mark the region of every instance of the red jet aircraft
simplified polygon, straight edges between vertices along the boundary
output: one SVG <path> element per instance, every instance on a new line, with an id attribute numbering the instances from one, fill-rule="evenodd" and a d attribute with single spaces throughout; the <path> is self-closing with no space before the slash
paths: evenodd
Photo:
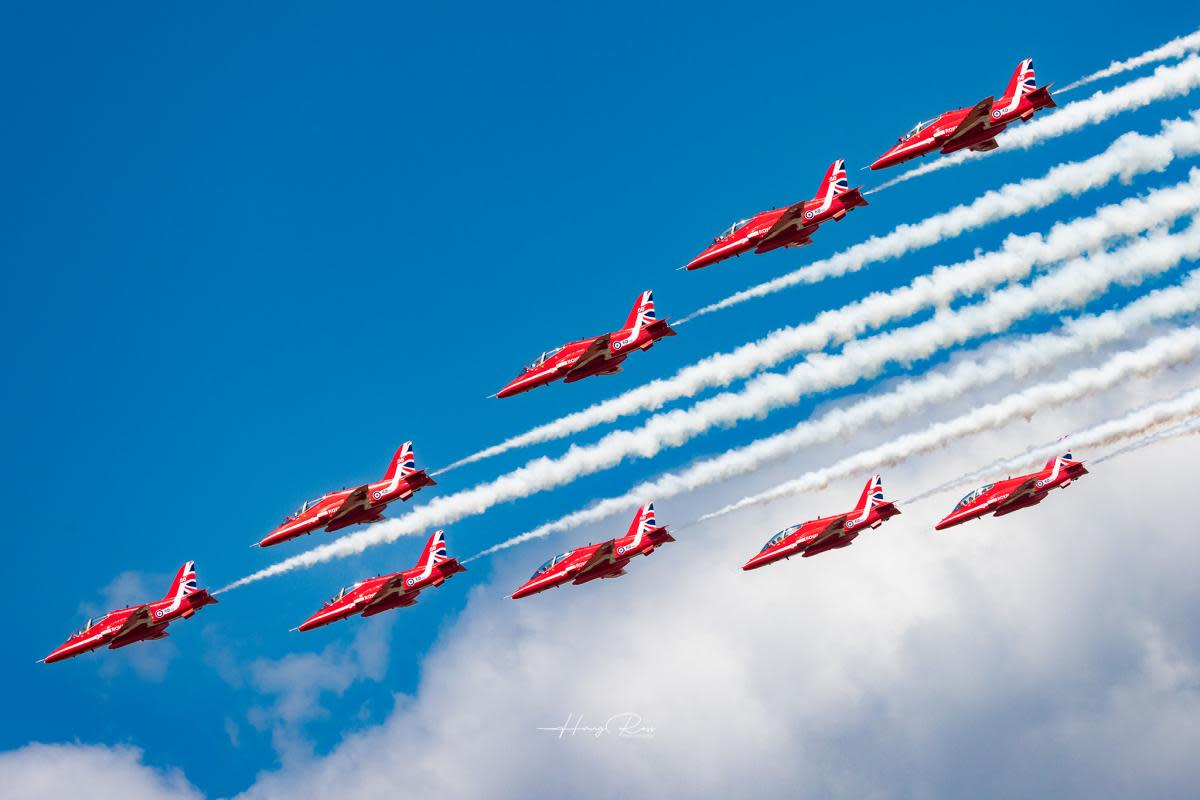
<path id="1" fill-rule="evenodd" d="M 523 373 L 498 392 L 496 397 L 504 398 L 534 389 L 560 379 L 570 383 L 595 375 L 610 375 L 621 371 L 621 364 L 633 350 L 649 350 L 659 339 L 676 335 L 666 319 L 656 319 L 652 291 L 645 291 L 640 295 L 621 330 L 573 342 L 542 353 L 538 360 L 525 368 Z"/>
<path id="2" fill-rule="evenodd" d="M 849 189 L 843 160 L 839 159 L 830 165 L 821 183 L 817 194 L 813 199 L 799 202 L 787 208 L 761 212 L 750 218 L 737 222 L 714 240 L 712 244 L 684 267 L 689 271 L 699 269 L 752 250 L 756 253 L 764 253 L 781 247 L 794 248 L 811 244 L 811 236 L 822 223 L 832 220 L 839 221 L 853 208 L 869 205 L 858 188 Z"/>
<path id="3" fill-rule="evenodd" d="M 439 586 L 456 573 L 467 571 L 457 560 L 448 557 L 443 531 L 437 530 L 429 539 L 416 566 L 406 571 L 371 578 L 342 589 L 295 630 L 307 631 L 345 619 L 355 614 L 367 617 L 389 610 L 415 604 L 421 591 L 426 588 Z"/>
<path id="4" fill-rule="evenodd" d="M 863 530 L 877 528 L 885 521 L 901 513 L 894 503 L 885 499 L 880 475 L 876 474 L 868 481 L 854 510 L 843 514 L 815 519 L 783 530 L 771 538 L 760 551 L 743 566 L 743 570 L 753 570 L 782 559 L 786 559 L 798 554 L 806 558 L 829 550 L 847 547 Z"/>
<path id="5" fill-rule="evenodd" d="M 89 619 L 82 628 L 42 661 L 49 663 L 66 660 L 105 646 L 111 649 L 117 649 L 137 642 L 167 638 L 169 623 L 180 618 L 189 619 L 202 607 L 219 602 L 206 591 L 197 587 L 194 562 L 189 561 L 182 566 L 176 575 L 166 596 L 160 600 L 113 611 L 101 617 Z"/>
<path id="6" fill-rule="evenodd" d="M 417 470 L 411 442 L 405 442 L 396 453 L 383 479 L 379 482 L 329 493 L 305 503 L 293 515 L 288 515 L 280 525 L 257 544 L 261 547 L 267 547 L 323 528 L 329 533 L 358 523 L 373 523 L 383 520 L 382 514 L 388 504 L 397 500 L 408 501 L 417 490 L 437 483 L 423 470 Z"/>
<path id="7" fill-rule="evenodd" d="M 530 579 L 512 594 L 512 599 L 519 599 L 570 582 L 577 585 L 597 579 L 615 578 L 625 574 L 624 568 L 632 557 L 639 555 L 650 555 L 657 547 L 674 540 L 665 527 L 657 527 L 652 501 L 638 509 L 626 534 L 622 537 L 583 547 L 558 555 L 542 564 L 533 574 Z"/>
<path id="8" fill-rule="evenodd" d="M 985 485 L 967 494 L 944 519 L 935 525 L 935 529 L 942 530 L 990 513 L 996 516 L 1002 516 L 1040 503 L 1052 488 L 1064 488 L 1083 475 L 1088 474 L 1088 470 L 1069 453 L 1049 459 L 1041 471 Z"/>
<path id="9" fill-rule="evenodd" d="M 989 96 L 972 107 L 945 112 L 936 118 L 919 123 L 870 166 L 872 170 L 887 168 L 938 150 L 944 154 L 967 148 L 974 151 L 989 151 L 999 146 L 994 138 L 1012 122 L 1029 119 L 1040 109 L 1057 107 L 1049 91 L 1051 84 L 1038 88 L 1036 84 L 1032 59 L 1025 59 L 1018 65 L 1003 96 L 996 102 Z"/>

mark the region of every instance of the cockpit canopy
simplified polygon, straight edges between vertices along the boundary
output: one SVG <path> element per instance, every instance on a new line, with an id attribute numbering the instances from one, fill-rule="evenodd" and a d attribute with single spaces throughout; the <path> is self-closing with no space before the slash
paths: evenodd
<path id="1" fill-rule="evenodd" d="M 305 502 L 291 515 L 291 518 L 296 518 L 302 515 L 307 511 L 311 509 L 319 503 L 324 497 L 319 497 Z"/>
<path id="2" fill-rule="evenodd" d="M 747 218 L 734 223 L 717 237 L 714 241 L 719 241 L 730 237 L 747 224 L 751 220 Z"/>
<path id="3" fill-rule="evenodd" d="M 936 119 L 922 121 L 917 123 L 911 130 L 897 141 L 903 142 L 912 138 L 922 131 L 928 128 Z"/>
<path id="4" fill-rule="evenodd" d="M 533 362 L 526 367 L 526 371 L 531 371 L 539 367 L 549 359 L 563 350 L 566 345 L 553 348 L 544 352 Z"/>
<path id="5" fill-rule="evenodd" d="M 362 584 L 361 583 L 356 583 L 348 587 L 343 587 L 333 596 L 326 602 L 326 606 L 331 605 L 344 598 L 346 594 L 355 589 Z"/>
<path id="6" fill-rule="evenodd" d="M 964 496 L 960 502 L 955 506 L 954 511 L 958 511 L 973 502 L 990 489 L 995 484 L 987 484 L 976 489 Z"/>
<path id="7" fill-rule="evenodd" d="M 544 573 L 554 566 L 560 563 L 570 555 L 570 552 L 566 552 L 549 559 L 537 568 L 530 578 L 531 580 Z"/>
<path id="8" fill-rule="evenodd" d="M 801 525 L 796 525 L 780 531 L 776 534 L 765 544 L 760 552 L 764 552 L 778 545 L 788 536 L 800 529 Z"/>
<path id="9" fill-rule="evenodd" d="M 85 624 L 77 631 L 73 635 L 73 637 L 79 636 L 85 633 L 103 619 L 103 617 L 99 618 L 94 618 L 94 617 L 86 620 Z"/>

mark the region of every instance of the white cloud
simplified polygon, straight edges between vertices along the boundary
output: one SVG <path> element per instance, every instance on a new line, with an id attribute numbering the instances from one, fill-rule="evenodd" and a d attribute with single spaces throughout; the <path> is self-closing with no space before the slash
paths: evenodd
<path id="1" fill-rule="evenodd" d="M 84 796 L 92 800 L 186 800 L 203 796 L 177 769 L 158 770 L 144 764 L 142 751 L 135 747 L 76 744 L 50 744 L 32 743 L 16 750 L 0 753 L 0 800 L 43 800 Z"/>
<path id="2" fill-rule="evenodd" d="M 1190 797 L 1200 776 L 1194 753 L 1200 716 L 1198 644 L 1192 620 L 1200 589 L 1194 578 L 1200 543 L 1188 525 L 1145 526 L 1146 518 L 1187 519 L 1191 502 L 1172 479 L 1199 455 L 1194 437 L 1168 442 L 1110 463 L 1038 507 L 1004 519 L 989 519 L 946 534 L 932 531 L 939 503 L 918 504 L 846 550 L 743 574 L 737 567 L 776 529 L 853 501 L 858 480 L 796 504 L 754 508 L 716 524 L 701 525 L 618 580 L 565 589 L 513 603 L 497 597 L 523 579 L 529 556 L 500 561 L 494 584 L 477 589 L 460 620 L 425 659 L 419 693 L 401 701 L 385 724 L 349 736 L 332 754 L 261 778 L 246 797 L 393 796 L 399 786 L 417 786 L 440 797 L 610 796 L 617 794 L 723 797 L 1106 796 Z M 1056 431 L 1145 402 L 1154 387 L 1135 380 L 1107 396 L 974 438 L 970 445 L 922 457 L 895 471 L 892 481 L 918 487 L 970 468 L 985 454 L 1010 450 L 1014 440 L 1046 439 Z M 624 710 L 638 713 L 657 730 L 651 741 L 554 737 L 535 728 L 562 724 L 569 712 L 596 723 Z M 695 499 L 707 505 L 721 501 L 708 493 Z"/>

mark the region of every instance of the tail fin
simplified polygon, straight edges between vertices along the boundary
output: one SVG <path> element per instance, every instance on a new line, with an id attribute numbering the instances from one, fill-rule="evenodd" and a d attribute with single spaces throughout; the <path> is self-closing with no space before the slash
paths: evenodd
<path id="1" fill-rule="evenodd" d="M 639 329 L 645 325 L 656 320 L 652 290 L 642 292 L 632 309 L 625 323 L 625 329 Z"/>
<path id="2" fill-rule="evenodd" d="M 816 199 L 824 201 L 836 197 L 849 191 L 848 179 L 843 160 L 839 158 L 830 165 L 819 187 Z"/>
<path id="3" fill-rule="evenodd" d="M 880 474 L 876 474 L 866 483 L 854 512 L 864 512 L 871 508 L 887 503 L 882 486 L 882 480 Z"/>
<path id="4" fill-rule="evenodd" d="M 447 561 L 449 558 L 443 530 L 439 529 L 431 535 L 422 552 L 418 565 L 424 568 L 428 574 L 434 565 Z"/>
<path id="5" fill-rule="evenodd" d="M 412 474 L 417 471 L 415 463 L 415 456 L 412 449 L 412 441 L 404 443 L 396 452 L 383 479 L 389 482 L 398 477 L 403 477 Z"/>
<path id="6" fill-rule="evenodd" d="M 1016 68 L 1010 80 L 1003 96 L 993 104 L 992 117 L 997 118 L 1016 109 L 1021 99 L 1037 89 L 1032 57 L 1021 61 Z"/>
<path id="7" fill-rule="evenodd" d="M 1072 453 L 1068 451 L 1058 456 L 1051 457 L 1044 466 L 1043 469 L 1049 469 L 1053 470 L 1057 465 L 1060 468 L 1065 465 L 1074 462 Z"/>
<path id="8" fill-rule="evenodd" d="M 173 580 L 169 590 L 163 599 L 177 601 L 189 595 L 199 591 L 196 575 L 194 561 L 188 561 L 181 566 Z"/>
<path id="9" fill-rule="evenodd" d="M 657 528 L 656 518 L 653 501 L 651 501 L 640 507 L 635 514 L 626 535 L 628 537 L 639 535 L 644 535 L 648 532 Z"/>

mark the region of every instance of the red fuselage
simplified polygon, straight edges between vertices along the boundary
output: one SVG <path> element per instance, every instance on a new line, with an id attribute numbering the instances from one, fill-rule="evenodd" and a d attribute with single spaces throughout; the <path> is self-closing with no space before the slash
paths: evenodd
<path id="1" fill-rule="evenodd" d="M 1064 488 L 1088 471 L 1081 462 L 1057 459 L 1039 471 L 985 485 L 965 496 L 949 515 L 935 525 L 935 529 L 943 530 L 988 514 L 1000 516 L 1041 503 L 1051 489 Z"/>
<path id="2" fill-rule="evenodd" d="M 676 335 L 667 320 L 656 318 L 652 291 L 644 291 L 635 303 L 622 329 L 595 337 L 579 340 L 546 352 L 497 393 L 497 398 L 505 398 L 537 388 L 558 380 L 570 383 L 596 375 L 610 375 L 621 371 L 621 364 L 631 352 L 649 350 L 659 339 Z"/>
<path id="3" fill-rule="evenodd" d="M 138 642 L 163 638 L 167 635 L 167 627 L 173 620 L 191 618 L 200 608 L 218 602 L 207 591 L 202 590 L 181 598 L 166 598 L 152 603 L 115 610 L 91 622 L 88 626 L 73 635 L 44 659 L 45 664 L 73 658 L 101 647 L 115 649 Z M 139 614 L 140 620 L 127 626 L 135 612 Z"/>
<path id="4" fill-rule="evenodd" d="M 640 555 L 650 555 L 654 550 L 673 539 L 665 528 L 659 527 L 645 532 L 640 539 L 636 533 L 598 544 L 584 546 L 562 554 L 544 563 L 528 580 L 512 594 L 512 599 L 518 599 L 556 587 L 569 582 L 576 585 L 599 579 L 620 577 L 631 558 Z M 607 554 L 601 558 L 595 558 L 602 549 Z"/>
<path id="5" fill-rule="evenodd" d="M 342 620 L 354 615 L 368 617 L 381 612 L 414 604 L 423 589 L 440 586 L 446 580 L 465 569 L 455 558 L 439 563 L 417 567 L 401 572 L 376 577 L 359 582 L 333 598 L 298 627 L 298 631 L 307 631 Z"/>
<path id="6" fill-rule="evenodd" d="M 387 475 L 380 481 L 363 486 L 335 491 L 308 502 L 293 514 L 286 517 L 284 521 L 258 543 L 259 547 L 268 547 L 322 529 L 331 532 L 353 525 L 380 521 L 388 504 L 397 501 L 408 501 L 418 490 L 437 483 L 423 470 L 416 470 L 411 452 L 411 443 L 406 443 L 397 453 Z"/>
<path id="7" fill-rule="evenodd" d="M 934 152 L 949 153 L 964 149 L 990 150 L 996 146 L 994 138 L 1013 122 L 1029 119 L 1039 110 L 1056 106 L 1045 86 L 1027 94 L 1005 97 L 990 104 L 990 109 L 977 125 L 956 136 L 958 129 L 971 113 L 974 107 L 956 109 L 945 112 L 933 119 L 919 124 L 869 166 L 873 170 L 885 169 Z"/>
<path id="8" fill-rule="evenodd" d="M 757 213 L 749 219 L 734 225 L 730 230 L 715 238 L 712 244 L 688 263 L 684 269 L 691 271 L 707 267 L 729 258 L 742 255 L 747 252 L 764 253 L 780 248 L 800 247 L 810 243 L 810 237 L 822 223 L 832 220 L 839 221 L 853 208 L 867 204 L 858 190 L 830 198 L 816 198 L 804 202 L 802 211 L 795 215 L 794 223 L 768 238 L 768 234 L 785 215 L 793 211 L 794 207 L 782 208 Z"/>
<path id="9" fill-rule="evenodd" d="M 887 502 L 882 504 L 837 515 L 811 520 L 784 530 L 772 537 L 756 555 L 749 559 L 742 569 L 750 571 L 796 555 L 809 557 L 831 550 L 846 547 L 864 530 L 878 528 L 883 522 L 900 513 L 893 503 Z"/>

